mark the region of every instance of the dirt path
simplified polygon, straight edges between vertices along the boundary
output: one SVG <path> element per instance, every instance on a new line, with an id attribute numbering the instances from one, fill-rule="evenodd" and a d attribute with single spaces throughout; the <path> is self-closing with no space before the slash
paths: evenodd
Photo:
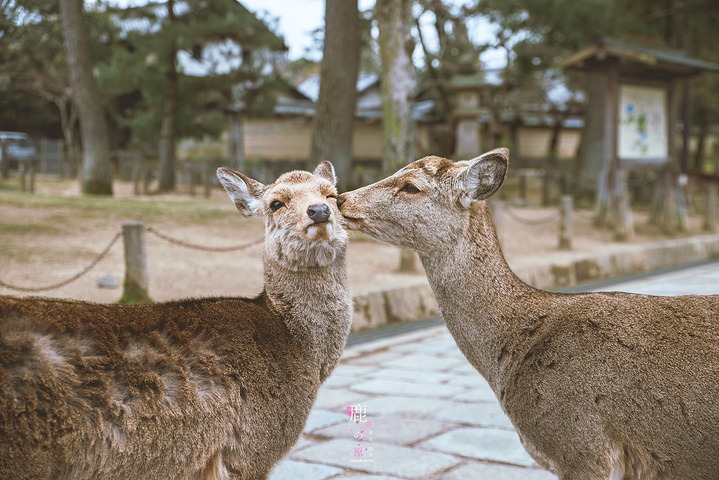
<path id="1" fill-rule="evenodd" d="M 210 199 L 173 194 L 160 196 L 133 197 L 129 183 L 115 182 L 117 203 L 112 200 L 82 199 L 75 182 L 46 180 L 38 181 L 38 194 L 33 198 L 0 189 L 0 280 L 18 286 L 38 287 L 56 283 L 72 276 L 93 260 L 120 229 L 122 222 L 139 219 L 163 234 L 189 243 L 219 247 L 245 244 L 262 238 L 263 226 L 261 221 L 241 218 L 222 190 L 214 190 Z M 172 244 L 151 234 L 147 234 L 151 297 L 156 300 L 201 296 L 255 295 L 262 290 L 261 245 L 227 253 L 204 252 Z M 549 260 L 561 261 L 595 252 L 609 252 L 626 247 L 626 243 L 613 243 L 611 232 L 595 229 L 591 222 L 591 212 L 579 211 L 575 217 L 573 251 L 558 251 L 557 208 L 512 207 L 502 226 L 503 251 L 514 269 L 545 263 Z M 398 274 L 395 270 L 399 264 L 399 249 L 353 234 L 348 251 L 349 276 L 352 290 L 356 292 L 424 282 L 424 274 Z M 35 293 L 16 292 L 0 287 L 0 294 L 49 296 L 113 303 L 121 296 L 121 288 L 97 288 L 98 278 L 109 275 L 121 286 L 124 273 L 123 248 L 121 238 L 90 272 L 71 284 L 54 290 Z M 638 235 L 629 243 L 639 245 L 665 238 L 656 227 L 648 225 L 645 213 L 635 213 Z M 689 233 L 700 233 L 701 218 L 690 217 Z M 529 225 L 543 219 L 549 220 L 538 225 Z"/>

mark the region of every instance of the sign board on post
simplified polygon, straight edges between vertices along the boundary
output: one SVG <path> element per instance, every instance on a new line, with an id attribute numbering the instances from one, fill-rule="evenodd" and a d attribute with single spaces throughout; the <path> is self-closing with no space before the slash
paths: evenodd
<path id="1" fill-rule="evenodd" d="M 620 159 L 655 164 L 666 162 L 669 157 L 668 134 L 667 89 L 661 88 L 623 84 L 619 89 L 619 104 L 617 150 Z"/>

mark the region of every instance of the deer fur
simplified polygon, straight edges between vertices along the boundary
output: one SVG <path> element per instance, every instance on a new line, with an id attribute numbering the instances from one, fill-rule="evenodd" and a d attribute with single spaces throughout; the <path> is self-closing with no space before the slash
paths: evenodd
<path id="1" fill-rule="evenodd" d="M 447 326 L 465 357 L 487 380 L 517 430 L 525 448 L 538 463 L 564 480 L 719 479 L 719 295 L 663 297 L 614 292 L 569 294 L 550 293 L 530 287 L 512 273 L 502 254 L 485 200 L 502 185 L 508 165 L 508 149 L 496 149 L 470 161 L 455 162 L 434 156 L 415 161 L 384 180 L 342 195 L 338 200 L 348 228 L 361 230 L 373 238 L 418 252 Z"/>
<path id="2" fill-rule="evenodd" d="M 325 161 L 313 173 L 296 171 L 285 174 L 268 187 L 233 170 L 218 169 L 219 179 L 242 214 L 264 218 L 266 228 L 264 261 L 265 289 L 257 298 L 214 298 L 183 300 L 144 306 L 123 306 L 44 298 L 0 297 L 0 479 L 262 479 L 299 438 L 319 387 L 340 359 L 350 327 L 352 310 L 345 265 L 346 234 L 337 209 L 334 168 Z"/>

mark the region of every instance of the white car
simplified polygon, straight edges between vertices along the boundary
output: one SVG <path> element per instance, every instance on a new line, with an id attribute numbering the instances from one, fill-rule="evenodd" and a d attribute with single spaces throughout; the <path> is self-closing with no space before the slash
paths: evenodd
<path id="1" fill-rule="evenodd" d="M 37 152 L 32 140 L 27 134 L 19 132 L 0 132 L 0 164 L 6 160 L 3 157 L 3 153 L 7 154 L 8 168 L 17 168 L 20 162 L 30 159 L 36 158 Z"/>

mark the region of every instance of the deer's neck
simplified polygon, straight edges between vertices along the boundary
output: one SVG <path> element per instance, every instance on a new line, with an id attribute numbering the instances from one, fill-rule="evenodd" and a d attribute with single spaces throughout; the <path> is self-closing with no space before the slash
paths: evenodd
<path id="1" fill-rule="evenodd" d="M 497 393 L 499 387 L 501 370 L 500 359 L 504 353 L 511 353 L 521 347 L 519 333 L 523 327 L 514 312 L 520 313 L 527 297 L 533 295 L 535 291 L 515 276 L 504 259 L 486 204 L 482 204 L 469 214 L 469 219 L 456 234 L 456 247 L 419 254 L 446 324 L 462 352 L 473 365 L 489 382 Z"/>
<path id="2" fill-rule="evenodd" d="M 321 382 L 329 375 L 341 357 L 351 325 L 352 315 L 352 302 L 346 270 L 346 254 L 344 248 L 328 267 L 307 268 L 296 270 L 290 270 L 265 256 L 264 261 L 265 292 L 271 305 L 283 319 L 296 343 L 318 370 Z"/>

